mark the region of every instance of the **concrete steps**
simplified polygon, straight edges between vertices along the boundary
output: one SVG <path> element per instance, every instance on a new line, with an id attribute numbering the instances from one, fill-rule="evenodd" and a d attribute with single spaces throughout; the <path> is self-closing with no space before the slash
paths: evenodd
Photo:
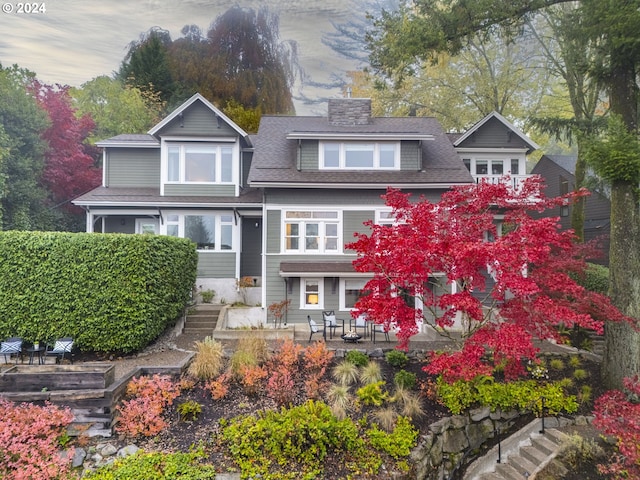
<path id="1" fill-rule="evenodd" d="M 222 308 L 222 305 L 206 304 L 198 304 L 190 308 L 185 320 L 182 332 L 184 334 L 202 335 L 203 338 L 208 335 L 212 335 L 216 328 L 220 312 Z"/>
<path id="2" fill-rule="evenodd" d="M 540 470 L 550 462 L 558 453 L 566 435 L 556 428 L 549 428 L 543 433 L 537 432 L 529 432 L 530 436 L 518 441 L 517 448 L 512 449 L 513 453 L 503 456 L 500 463 L 495 463 L 494 467 L 482 473 L 475 472 L 470 476 L 465 475 L 465 480 L 532 480 Z"/>

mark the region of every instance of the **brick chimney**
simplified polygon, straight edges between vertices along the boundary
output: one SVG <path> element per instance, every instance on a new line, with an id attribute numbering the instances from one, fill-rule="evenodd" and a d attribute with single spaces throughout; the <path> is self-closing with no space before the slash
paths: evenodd
<path id="1" fill-rule="evenodd" d="M 328 119 L 330 124 L 336 126 L 367 125 L 371 123 L 371 99 L 359 98 L 341 98 L 337 99 L 329 99 L 328 104 Z"/>

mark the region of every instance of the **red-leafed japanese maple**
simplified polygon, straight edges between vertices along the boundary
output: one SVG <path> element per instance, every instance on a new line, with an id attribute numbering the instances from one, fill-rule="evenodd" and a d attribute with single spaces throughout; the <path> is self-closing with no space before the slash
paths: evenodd
<path id="1" fill-rule="evenodd" d="M 615 479 L 640 478 L 640 378 L 637 376 L 633 378 L 625 378 L 624 383 L 625 391 L 611 391 L 606 393 L 595 402 L 594 411 L 595 416 L 593 424 L 606 435 L 614 437 L 617 441 L 618 454 L 613 457 L 606 465 L 599 465 L 599 469 L 603 473 L 611 475 Z"/>
<path id="2" fill-rule="evenodd" d="M 50 120 L 50 125 L 42 134 L 42 138 L 49 144 L 45 154 L 45 165 L 42 178 L 42 182 L 51 194 L 51 201 L 55 204 L 63 204 L 65 209 L 73 212 L 75 207 L 67 202 L 101 184 L 101 170 L 95 164 L 94 160 L 88 152 L 93 148 L 84 143 L 95 125 L 90 116 L 86 115 L 79 118 L 75 116 L 76 110 L 72 104 L 72 100 L 68 92 L 70 87 L 58 85 L 54 86 L 42 84 L 35 80 L 31 89 L 41 108 L 47 112 Z"/>
<path id="3" fill-rule="evenodd" d="M 568 328 L 576 325 L 602 333 L 603 319 L 614 320 L 623 318 L 606 297 L 586 290 L 573 280 L 586 268 L 585 255 L 586 247 L 576 245 L 572 231 L 561 231 L 557 218 L 533 218 L 531 214 L 571 202 L 578 195 L 587 195 L 586 190 L 551 199 L 543 195 L 541 178 L 531 176 L 517 191 L 510 187 L 509 179 L 497 184 L 482 183 L 454 188 L 446 192 L 436 204 L 423 198 L 413 204 L 408 195 L 391 188 L 385 196 L 386 204 L 392 208 L 395 221 L 392 225 L 379 225 L 368 222 L 371 234 L 356 234 L 357 240 L 349 245 L 359 256 L 354 265 L 358 272 L 370 272 L 373 276 L 364 289 L 371 292 L 358 300 L 354 315 L 365 314 L 376 323 L 397 326 L 398 348 L 406 349 L 411 337 L 418 332 L 421 320 L 439 333 L 460 341 L 462 347 L 454 353 L 434 355 L 428 368 L 431 373 L 446 373 L 449 380 L 474 378 L 477 374 L 488 373 L 496 365 L 504 366 L 507 379 L 524 373 L 523 360 L 535 358 L 534 339 L 558 338 L 557 326 L 561 324 Z"/>

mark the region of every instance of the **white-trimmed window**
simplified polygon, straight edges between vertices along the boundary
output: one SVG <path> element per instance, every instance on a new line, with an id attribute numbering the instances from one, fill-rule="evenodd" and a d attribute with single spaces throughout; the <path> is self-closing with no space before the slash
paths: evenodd
<path id="1" fill-rule="evenodd" d="M 339 300 L 340 310 L 349 310 L 353 309 L 357 301 L 363 296 L 367 294 L 364 288 L 366 284 L 370 279 L 368 278 L 342 278 L 340 281 L 340 296 Z"/>
<path id="2" fill-rule="evenodd" d="M 396 222 L 396 220 L 392 210 L 376 210 L 375 215 L 375 223 L 379 225 L 394 225 Z"/>
<path id="3" fill-rule="evenodd" d="M 400 143 L 396 142 L 374 143 L 348 142 L 320 142 L 319 147 L 319 169 L 371 170 L 400 170 Z"/>
<path id="4" fill-rule="evenodd" d="M 204 213 L 202 214 L 192 214 L 186 215 L 172 214 L 166 215 L 166 227 L 167 235 L 190 239 L 197 244 L 197 250 L 203 250 L 226 251 L 234 249 L 233 236 L 234 225 L 232 213 L 218 213 L 214 214 Z"/>
<path id="5" fill-rule="evenodd" d="M 323 279 L 307 278 L 303 278 L 301 281 L 301 286 L 300 291 L 301 295 L 300 302 L 301 309 L 311 309 L 320 310 L 324 308 L 324 283 Z"/>
<path id="6" fill-rule="evenodd" d="M 296 211 L 284 211 L 284 251 L 289 252 L 326 253 L 339 253 L 341 244 L 340 212 L 336 211 L 308 211 L 296 210 Z"/>
<path id="7" fill-rule="evenodd" d="M 463 158 L 463 163 L 472 175 L 480 175 L 499 176 L 507 174 L 514 175 L 520 175 L 520 173 L 525 171 L 524 166 L 525 159 L 511 158 L 502 158 L 476 157 L 470 158 Z"/>
<path id="8" fill-rule="evenodd" d="M 167 182 L 172 183 L 233 183 L 234 179 L 234 146 L 226 144 L 217 144 L 201 142 L 173 143 L 166 144 L 167 166 Z"/>

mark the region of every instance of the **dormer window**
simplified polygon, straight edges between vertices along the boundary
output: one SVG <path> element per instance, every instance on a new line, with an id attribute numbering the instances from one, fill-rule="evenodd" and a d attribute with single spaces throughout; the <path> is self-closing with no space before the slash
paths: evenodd
<path id="1" fill-rule="evenodd" d="M 343 170 L 396 170 L 400 169 L 400 144 L 397 142 L 372 143 L 354 142 L 320 142 L 320 169 Z"/>

